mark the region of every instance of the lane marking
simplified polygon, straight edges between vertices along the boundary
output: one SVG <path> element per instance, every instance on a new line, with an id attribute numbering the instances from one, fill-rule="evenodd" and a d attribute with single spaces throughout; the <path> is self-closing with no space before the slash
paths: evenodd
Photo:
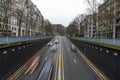
<path id="1" fill-rule="evenodd" d="M 64 80 L 64 65 L 63 56 L 63 52 L 62 54 L 62 79 Z M 63 43 L 60 44 L 63 45 Z M 70 48 L 69 49 L 70 51 Z"/>
<path id="2" fill-rule="evenodd" d="M 26 71 L 24 74 L 26 75 L 30 70 L 32 66 L 30 66 Z"/>
<path id="3" fill-rule="evenodd" d="M 34 70 L 36 69 L 39 63 L 39 59 L 41 55 L 37 56 L 31 61 L 31 64 L 27 70 L 24 74 L 27 74 L 30 71 L 32 72 L 30 74 L 32 74 Z M 32 70 L 32 71 L 31 71 Z"/>
<path id="4" fill-rule="evenodd" d="M 44 70 L 44 68 L 43 68 L 38 78 L 38 80 L 40 80 L 41 77 Z"/>
<path id="5" fill-rule="evenodd" d="M 45 61 L 49 58 L 47 56 L 44 61 Z"/>
<path id="6" fill-rule="evenodd" d="M 73 62 L 76 64 L 77 63 L 75 59 L 73 59 Z"/>
<path id="7" fill-rule="evenodd" d="M 61 37 L 60 39 L 59 49 L 59 53 L 58 56 L 59 54 L 58 61 L 58 71 L 57 80 L 62 80 L 62 56 L 61 43 Z"/>
<path id="8" fill-rule="evenodd" d="M 39 64 L 40 63 L 37 63 L 32 70 L 30 74 L 32 74 L 37 68 Z"/>
<path id="9" fill-rule="evenodd" d="M 48 80 L 52 79 L 51 78 L 53 67 L 51 67 L 50 72 L 48 79 Z"/>
<path id="10" fill-rule="evenodd" d="M 57 58 L 56 64 L 55 75 L 55 80 L 57 79 L 57 71 L 58 67 L 57 69 L 58 59 L 58 55 L 56 53 L 56 60 Z"/>
<path id="11" fill-rule="evenodd" d="M 58 49 L 56 53 L 56 61 L 57 59 L 56 64 L 55 72 L 55 76 L 54 80 L 57 80 L 58 70 L 58 65 L 59 53 L 58 55 L 59 51 L 60 47 L 59 49 L 60 45 L 60 41 L 59 44 L 57 46 Z"/>

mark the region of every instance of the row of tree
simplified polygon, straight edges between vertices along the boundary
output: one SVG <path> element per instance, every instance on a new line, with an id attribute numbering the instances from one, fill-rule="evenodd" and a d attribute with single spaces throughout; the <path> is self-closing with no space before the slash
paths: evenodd
<path id="1" fill-rule="evenodd" d="M 67 28 L 67 34 L 72 35 L 76 35 L 83 36 L 83 29 L 81 28 L 83 28 L 81 24 L 81 23 L 85 18 L 87 14 L 94 14 L 92 15 L 93 17 L 93 23 L 96 28 L 97 20 L 96 19 L 96 15 L 98 8 L 97 10 L 99 3 L 97 0 L 86 0 L 86 1 L 89 6 L 87 10 L 88 13 L 86 14 L 80 14 L 76 17 L 74 18 L 72 22 L 71 22 Z M 81 34 L 81 35 L 78 34 L 82 33 Z"/>
<path id="2" fill-rule="evenodd" d="M 81 14 L 76 17 L 75 16 L 75 20 L 74 18 L 73 20 L 69 25 L 67 29 L 67 33 L 69 34 L 78 35 L 79 33 L 83 34 L 83 29 L 80 28 L 83 28 L 81 24 L 81 23 L 85 18 L 87 15 L 92 14 L 93 24 L 93 25 L 96 29 L 96 33 L 95 33 L 97 37 L 99 35 L 98 30 L 98 28 L 102 26 L 103 28 L 103 25 L 106 30 L 107 32 L 107 37 L 111 37 L 115 35 L 111 35 L 111 32 L 114 32 L 112 31 L 113 29 L 114 24 L 113 26 L 114 20 L 112 20 L 116 17 L 115 16 L 113 12 L 114 11 L 114 7 L 113 9 L 111 5 L 109 10 L 108 11 L 108 7 L 103 5 L 102 10 L 101 9 L 99 13 L 98 11 L 98 7 L 100 7 L 102 2 L 104 2 L 102 0 L 98 2 L 98 0 L 86 0 L 86 1 L 89 6 L 87 10 L 87 13 L 85 14 Z M 101 11 L 104 11 L 104 14 L 101 14 L 100 16 Z M 80 32 L 78 33 L 77 31 L 76 33 L 76 29 Z M 116 0 L 112 0 L 114 1 Z"/>
<path id="3" fill-rule="evenodd" d="M 65 27 L 63 25 L 59 24 L 52 24 L 47 18 L 45 21 L 45 27 L 46 35 L 57 35 L 57 34 L 61 35 L 65 35 L 66 31 Z"/>

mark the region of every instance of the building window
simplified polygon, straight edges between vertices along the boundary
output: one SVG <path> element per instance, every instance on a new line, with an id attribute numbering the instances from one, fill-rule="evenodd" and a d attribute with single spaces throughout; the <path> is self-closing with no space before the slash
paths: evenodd
<path id="1" fill-rule="evenodd" d="M 2 19 L 0 17 L 0 22 L 2 22 Z"/>
<path id="2" fill-rule="evenodd" d="M 0 23 L 0 25 L 0 30 L 2 27 Z"/>

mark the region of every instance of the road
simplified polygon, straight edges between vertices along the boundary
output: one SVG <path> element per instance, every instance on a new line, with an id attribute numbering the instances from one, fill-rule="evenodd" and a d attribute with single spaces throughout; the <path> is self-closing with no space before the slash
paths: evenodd
<path id="1" fill-rule="evenodd" d="M 63 51 L 63 61 L 64 75 L 64 80 L 100 80 L 100 79 L 97 75 L 88 65 L 84 60 L 79 54 L 78 52 L 74 52 L 70 50 L 71 43 L 64 37 L 63 37 L 62 41 L 63 40 L 62 44 L 64 45 L 62 45 Z"/>
<path id="2" fill-rule="evenodd" d="M 95 70 L 93 70 L 83 57 L 77 51 L 75 52 L 70 49 L 72 43 L 65 37 L 61 36 L 63 37 L 56 37 L 58 39 L 59 43 L 57 44 L 54 43 L 55 39 L 55 38 L 52 41 L 57 48 L 58 49 L 54 52 L 51 52 L 51 47 L 46 46 L 41 50 L 29 61 L 24 65 L 22 69 L 20 69 L 14 74 L 10 76 L 11 77 L 7 79 L 10 80 L 107 80 L 101 77 L 101 75 L 97 74 Z"/>

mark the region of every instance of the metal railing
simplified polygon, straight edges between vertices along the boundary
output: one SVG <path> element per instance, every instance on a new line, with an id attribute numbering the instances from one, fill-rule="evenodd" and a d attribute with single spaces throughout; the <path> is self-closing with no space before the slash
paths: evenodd
<path id="1" fill-rule="evenodd" d="M 92 41 L 102 43 L 115 45 L 120 45 L 120 39 L 114 39 L 102 38 L 94 38 L 82 37 L 73 37 L 73 38 L 81 40 L 90 41 Z"/>
<path id="2" fill-rule="evenodd" d="M 7 43 L 18 42 L 23 41 L 27 41 L 32 40 L 41 39 L 50 38 L 52 36 L 45 36 L 41 37 L 43 36 L 37 37 L 38 36 L 34 36 L 30 37 L 0 37 L 0 44 Z"/>

